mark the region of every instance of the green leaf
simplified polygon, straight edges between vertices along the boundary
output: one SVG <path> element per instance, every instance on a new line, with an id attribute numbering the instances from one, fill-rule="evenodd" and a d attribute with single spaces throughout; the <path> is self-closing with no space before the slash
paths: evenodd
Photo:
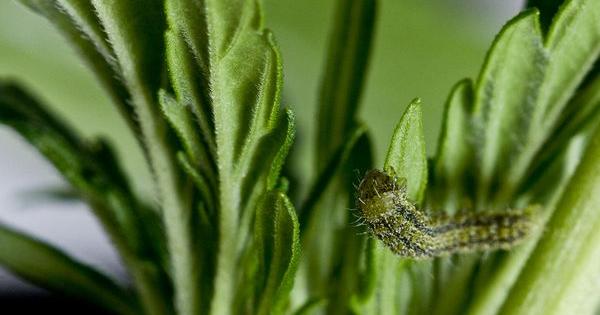
<path id="1" fill-rule="evenodd" d="M 588 148 L 575 174 L 568 185 L 551 218 L 540 241 L 521 272 L 517 281 L 511 290 L 500 313 L 513 315 L 524 314 L 594 314 L 600 301 L 596 293 L 600 288 L 600 284 L 597 280 L 600 276 L 598 265 L 600 258 L 600 213 L 597 208 L 600 200 L 600 129 L 597 129 Z"/>
<path id="2" fill-rule="evenodd" d="M 195 165 L 201 166 L 205 172 L 211 172 L 212 170 L 210 166 L 211 161 L 206 152 L 199 137 L 199 134 L 194 122 L 194 117 L 190 111 L 189 108 L 174 99 L 172 95 L 161 89 L 159 92 L 159 100 L 162 111 L 165 117 L 176 132 L 185 149 L 186 152 Z"/>
<path id="3" fill-rule="evenodd" d="M 85 265 L 74 260 L 62 252 L 49 245 L 13 230 L 0 224 L 0 265 L 26 280 L 42 287 L 68 295 L 91 301 L 118 314 L 129 315 L 139 314 L 135 299 L 110 279 L 97 271 Z"/>
<path id="4" fill-rule="evenodd" d="M 550 26 L 555 15 L 558 11 L 560 6 L 566 1 L 563 0 L 528 0 L 525 5 L 529 8 L 537 8 L 540 12 L 540 23 L 545 32 Z"/>
<path id="5" fill-rule="evenodd" d="M 48 19 L 63 35 L 72 45 L 99 80 L 110 95 L 126 121 L 136 136 L 139 136 L 139 125 L 135 118 L 133 107 L 129 103 L 130 95 L 121 79 L 120 67 L 116 64 L 111 48 L 107 47 L 104 37 L 98 33 L 101 28 L 98 21 L 91 16 L 90 5 L 80 0 L 17 0 L 21 3 Z"/>
<path id="6" fill-rule="evenodd" d="M 209 59 L 209 35 L 206 16 L 206 1 L 188 0 L 182 0 L 174 1 L 170 0 L 165 3 L 169 24 L 170 31 L 183 35 L 183 40 L 189 47 L 198 66 L 202 73 L 209 75 L 210 68 Z M 168 39 L 167 46 L 175 47 L 175 44 L 180 47 L 178 43 L 179 39 Z M 191 60 L 187 57 L 182 58 L 184 55 L 179 54 L 179 60 L 188 63 Z M 178 50 L 181 54 L 184 51 Z"/>
<path id="7" fill-rule="evenodd" d="M 541 116 L 533 116 L 539 120 L 534 121 L 542 126 L 554 123 L 561 112 L 600 54 L 600 2 L 592 0 L 569 0 L 562 6 L 550 28 L 545 44 L 553 61 L 549 64 L 545 79 L 540 92 L 540 109 L 545 113 Z"/>
<path id="8" fill-rule="evenodd" d="M 426 148 L 423 131 L 421 103 L 419 99 L 415 99 L 409 105 L 396 127 L 389 146 L 384 166 L 385 171 L 398 177 L 406 179 L 408 196 L 417 203 L 422 202 L 427 184 L 427 161 L 425 149 Z"/>
<path id="9" fill-rule="evenodd" d="M 600 2 L 592 0 L 569 0 L 563 5 L 554 19 L 544 44 L 550 61 L 547 66 L 542 84 L 539 89 L 537 103 L 534 111 L 529 118 L 531 126 L 522 151 L 512 164 L 510 169 L 506 176 L 506 182 L 510 184 L 503 193 L 507 196 L 511 194 L 510 189 L 516 188 L 518 183 L 524 178 L 536 154 L 544 149 L 543 145 L 556 129 L 562 115 L 570 110 L 566 106 L 600 54 Z"/>
<path id="10" fill-rule="evenodd" d="M 291 114 L 281 115 L 280 104 L 282 81 L 281 59 L 271 34 L 263 28 L 260 9 L 256 1 L 211 0 L 203 1 L 177 1 L 169 0 L 166 4 L 169 29 L 184 39 L 168 38 L 173 55 L 181 56 L 176 59 L 192 64 L 184 43 L 185 42 L 192 53 L 203 77 L 192 77 L 174 62 L 170 62 L 170 72 L 176 76 L 176 92 L 182 95 L 190 95 L 190 100 L 202 109 L 193 111 L 202 125 L 202 114 L 210 108 L 213 119 L 216 151 L 215 160 L 218 169 L 219 213 L 218 217 L 219 244 L 214 294 L 211 312 L 216 314 L 230 313 L 236 284 L 236 275 L 245 271 L 234 264 L 245 251 L 236 244 L 248 238 L 251 230 L 251 220 L 260 197 L 270 188 L 277 184 L 280 170 L 292 140 L 294 127 Z M 178 95 L 181 101 L 186 98 Z"/>
<path id="11" fill-rule="evenodd" d="M 414 202 L 421 203 L 427 186 L 427 162 L 423 130 L 421 104 L 420 100 L 415 99 L 408 106 L 396 127 L 390 143 L 384 165 L 384 171 L 406 180 L 408 195 Z M 387 314 L 395 312 L 409 303 L 408 299 L 397 299 L 398 292 L 406 293 L 405 288 L 401 285 L 408 280 L 407 260 L 401 259 L 384 247 L 376 247 L 370 255 L 375 255 L 375 259 L 379 265 L 376 275 L 378 301 L 371 301 L 371 307 L 375 313 Z M 409 298 L 405 293 L 398 296 Z"/>
<path id="12" fill-rule="evenodd" d="M 164 314 L 169 312 L 168 307 L 163 303 L 161 288 L 164 274 L 160 266 L 160 239 L 153 239 L 149 227 L 145 226 L 147 215 L 144 208 L 133 194 L 124 175 L 110 147 L 103 140 L 92 144 L 86 143 L 65 124 L 44 108 L 42 104 L 18 86 L 12 83 L 0 82 L 0 122 L 13 128 L 42 153 L 87 201 L 116 246 L 134 277 L 135 282 L 143 296 L 144 306 L 153 308 L 151 314 Z"/>
<path id="13" fill-rule="evenodd" d="M 187 107 L 193 112 L 202 133 L 203 144 L 205 143 L 207 153 L 214 158 L 216 153 L 216 148 L 214 130 L 214 123 L 212 119 L 212 109 L 210 106 L 208 83 L 202 73 L 205 73 L 205 69 L 198 68 L 194 58 L 187 44 L 179 34 L 173 30 L 168 30 L 165 35 L 166 43 L 166 55 L 172 84 L 180 104 Z M 184 2 L 182 1 L 169 1 L 168 4 Z M 167 7 L 167 12 L 171 11 Z"/>
<path id="14" fill-rule="evenodd" d="M 183 170 L 192 180 L 201 194 L 201 199 L 207 209 L 214 211 L 216 209 L 216 205 L 214 189 L 215 185 L 211 182 L 210 178 L 204 175 L 195 168 L 192 163 L 187 156 L 182 151 L 178 155 L 178 159 L 181 166 Z"/>
<path id="15" fill-rule="evenodd" d="M 87 38 L 89 40 L 93 43 L 96 49 L 113 68 L 117 74 L 120 72 L 112 49 L 100 22 L 97 16 L 93 6 L 89 0 L 52 0 L 56 3 L 55 6 L 60 10 L 64 10 L 71 18 L 74 23 Z"/>
<path id="16" fill-rule="evenodd" d="M 136 112 L 139 119 L 149 161 L 156 180 L 155 184 L 161 205 L 170 254 L 175 293 L 176 309 L 182 315 L 200 314 L 200 284 L 193 279 L 199 279 L 195 268 L 198 264 L 197 257 L 194 253 L 193 233 L 194 227 L 190 219 L 193 210 L 189 190 L 183 187 L 176 161 L 176 150 L 168 139 L 169 131 L 156 100 L 164 72 L 164 32 L 165 22 L 163 0 L 93 0 L 92 3 L 113 47 L 122 71 L 122 75 L 131 93 Z"/>
<path id="17" fill-rule="evenodd" d="M 600 76 L 596 76 L 593 80 L 579 91 L 570 102 L 567 106 L 567 111 L 559 118 L 559 122 L 556 129 L 543 146 L 544 149 L 538 155 L 532 163 L 533 166 L 527 176 L 524 186 L 530 188 L 544 180 L 544 175 L 549 167 L 557 162 L 561 157 L 565 155 L 570 143 L 576 135 L 581 134 L 589 135 L 600 121 Z"/>
<path id="18" fill-rule="evenodd" d="M 466 199 L 473 196 L 467 192 L 467 184 L 473 180 L 472 168 L 476 158 L 469 126 L 471 121 L 471 115 L 473 103 L 473 88 L 471 80 L 463 80 L 454 86 L 446 104 L 438 147 L 434 162 L 431 188 L 435 196 L 433 200 L 435 209 L 444 209 L 450 213 L 465 207 Z"/>
<path id="19" fill-rule="evenodd" d="M 336 14 L 330 39 L 324 76 L 320 88 L 320 94 L 318 106 L 317 155 L 318 166 L 316 171 L 321 171 L 327 164 L 336 150 L 341 147 L 356 125 L 356 117 L 366 75 L 374 29 L 376 14 L 376 0 L 337 0 Z"/>
<path id="20" fill-rule="evenodd" d="M 283 314 L 285 310 L 294 279 L 300 254 L 299 225 L 293 206 L 284 193 L 277 191 L 267 193 L 257 209 L 255 231 L 259 261 L 257 285 L 258 314 Z"/>
<path id="21" fill-rule="evenodd" d="M 547 57 L 543 46 L 537 11 L 525 11 L 508 23 L 499 34 L 489 52 L 475 88 L 475 100 L 474 111 L 476 143 L 481 146 L 478 182 L 478 204 L 484 204 L 490 191 L 494 190 L 513 161 L 514 157 L 526 142 L 528 133 L 537 131 L 531 130 L 530 119 L 536 103 L 537 90 L 542 82 Z"/>
<path id="22" fill-rule="evenodd" d="M 316 206 L 323 196 L 328 187 L 332 182 L 338 172 L 346 166 L 351 154 L 351 152 L 355 150 L 357 144 L 361 138 L 367 135 L 367 128 L 363 125 L 359 125 L 354 130 L 345 144 L 334 153 L 327 165 L 317 177 L 314 182 L 310 187 L 308 195 L 300 208 L 300 225 L 301 229 L 305 229 L 310 221 L 311 214 Z"/>

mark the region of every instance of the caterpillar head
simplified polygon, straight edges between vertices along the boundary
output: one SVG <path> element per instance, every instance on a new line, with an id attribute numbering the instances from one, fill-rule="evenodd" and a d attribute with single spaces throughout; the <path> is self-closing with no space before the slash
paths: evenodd
<path id="1" fill-rule="evenodd" d="M 397 178 L 379 170 L 370 170 L 361 181 L 358 188 L 358 198 L 357 203 L 362 215 L 366 220 L 375 219 L 387 214 L 393 212 L 400 199 L 404 200 L 406 197 L 406 191 L 405 180 Z"/>

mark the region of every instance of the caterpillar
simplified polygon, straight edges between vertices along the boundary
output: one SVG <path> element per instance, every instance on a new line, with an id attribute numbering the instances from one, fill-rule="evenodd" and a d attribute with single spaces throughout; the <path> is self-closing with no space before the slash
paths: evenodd
<path id="1" fill-rule="evenodd" d="M 405 183 L 397 178 L 379 170 L 372 170 L 367 173 L 358 186 L 357 203 L 361 216 L 371 233 L 392 251 L 401 256 L 416 259 L 423 259 L 451 255 L 449 254 L 498 249 L 508 249 L 524 239 L 534 229 L 533 208 L 529 207 L 523 210 L 510 210 L 499 212 L 462 212 L 454 216 L 442 215 L 429 216 L 418 209 L 407 197 Z"/>

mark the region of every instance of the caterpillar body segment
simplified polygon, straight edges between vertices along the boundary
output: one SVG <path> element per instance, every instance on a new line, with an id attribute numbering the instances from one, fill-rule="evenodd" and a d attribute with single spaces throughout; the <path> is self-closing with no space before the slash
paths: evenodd
<path id="1" fill-rule="evenodd" d="M 461 212 L 453 216 L 441 215 L 430 216 L 418 209 L 407 197 L 404 182 L 379 170 L 371 170 L 365 175 L 358 188 L 358 204 L 360 215 L 373 235 L 383 242 L 389 249 L 400 256 L 418 259 L 423 259 L 465 252 L 499 249 L 508 249 L 524 239 L 534 227 L 533 211 L 531 207 L 521 210 L 509 210 L 501 212 Z"/>

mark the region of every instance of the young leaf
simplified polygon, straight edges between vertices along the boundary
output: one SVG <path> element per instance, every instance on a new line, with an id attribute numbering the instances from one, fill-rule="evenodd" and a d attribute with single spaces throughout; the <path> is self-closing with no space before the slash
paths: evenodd
<path id="1" fill-rule="evenodd" d="M 474 111 L 476 131 L 479 136 L 476 143 L 482 147 L 479 153 L 480 160 L 478 182 L 478 204 L 485 202 L 490 190 L 494 190 L 505 171 L 510 165 L 513 157 L 528 140 L 524 137 L 531 131 L 530 118 L 535 106 L 537 91 L 542 81 L 547 56 L 543 46 L 537 11 L 525 11 L 507 24 L 500 33 L 490 49 L 476 86 Z"/>
<path id="2" fill-rule="evenodd" d="M 517 188 L 519 182 L 524 179 L 533 159 L 541 151 L 546 140 L 556 128 L 562 114 L 567 110 L 566 106 L 579 85 L 600 55 L 600 19 L 598 15 L 600 11 L 600 2 L 593 0 L 569 0 L 563 5 L 554 19 L 544 44 L 550 61 L 544 74 L 544 79 L 539 89 L 537 102 L 534 111 L 529 119 L 531 126 L 526 137 L 527 141 L 506 175 L 508 185 L 503 193 L 506 197 L 512 194 L 511 189 Z"/>
<path id="3" fill-rule="evenodd" d="M 563 0 L 528 0 L 525 5 L 529 8 L 537 8 L 540 12 L 540 23 L 544 31 L 547 31 L 551 24 L 552 20 L 562 3 L 566 1 Z"/>
<path id="4" fill-rule="evenodd" d="M 201 138 L 206 145 L 205 151 L 214 159 L 216 152 L 216 148 L 214 130 L 214 124 L 211 105 L 208 94 L 208 83 L 199 68 L 187 44 L 182 37 L 174 30 L 168 30 L 165 35 L 166 43 L 166 54 L 172 85 L 177 97 L 179 103 L 188 108 L 193 112 L 196 118 L 202 134 Z M 183 1 L 169 1 L 168 4 L 179 3 Z M 168 6 L 167 12 L 173 11 Z"/>
<path id="5" fill-rule="evenodd" d="M 438 148 L 435 157 L 431 187 L 435 195 L 434 202 L 436 202 L 433 208 L 440 210 L 442 201 L 446 211 L 451 212 L 458 210 L 463 207 L 463 199 L 469 197 L 466 184 L 472 181 L 471 169 L 475 159 L 475 152 L 473 148 L 473 135 L 469 133 L 473 100 L 473 87 L 470 80 L 462 80 L 453 88 L 446 105 Z"/>
<path id="6" fill-rule="evenodd" d="M 159 101 L 163 114 L 177 134 L 186 152 L 195 165 L 203 166 L 203 171 L 207 172 L 210 170 L 209 166 L 210 160 L 205 149 L 202 145 L 199 135 L 194 122 L 194 118 L 188 107 L 175 100 L 172 95 L 161 89 L 159 92 Z"/>
<path id="7" fill-rule="evenodd" d="M 270 33 L 263 28 L 258 2 L 221 1 L 167 1 L 169 27 L 178 34 L 182 34 L 195 56 L 208 84 L 201 83 L 195 88 L 207 89 L 210 85 L 210 104 L 202 104 L 212 110 L 219 177 L 219 247 L 215 294 L 212 306 L 212 313 L 230 313 L 234 292 L 236 269 L 235 262 L 240 253 L 235 242 L 244 240 L 249 235 L 250 221 L 259 197 L 271 186 L 276 184 L 281 164 L 293 137 L 293 125 L 290 115 L 280 115 L 279 103 L 282 76 L 280 56 Z"/>
<path id="8" fill-rule="evenodd" d="M 278 191 L 274 191 L 267 194 L 257 209 L 255 233 L 256 234 L 259 263 L 257 290 L 258 304 L 257 314 L 283 314 L 294 279 L 300 253 L 299 234 L 299 225 L 294 208 L 286 195 Z"/>
<path id="9" fill-rule="evenodd" d="M 405 178 L 407 182 L 407 191 L 408 195 L 414 202 L 419 203 L 423 200 L 424 194 L 427 184 L 427 161 L 425 149 L 425 143 L 423 130 L 421 104 L 420 100 L 414 99 L 405 111 L 396 127 L 389 146 L 383 170 L 400 178 Z"/>
<path id="10" fill-rule="evenodd" d="M 139 314 L 135 299 L 110 279 L 90 267 L 76 261 L 54 247 L 15 231 L 0 224 L 0 265 L 26 280 L 45 288 L 68 295 L 73 296 L 91 301 L 118 314 L 127 315 L 134 315 Z"/>

